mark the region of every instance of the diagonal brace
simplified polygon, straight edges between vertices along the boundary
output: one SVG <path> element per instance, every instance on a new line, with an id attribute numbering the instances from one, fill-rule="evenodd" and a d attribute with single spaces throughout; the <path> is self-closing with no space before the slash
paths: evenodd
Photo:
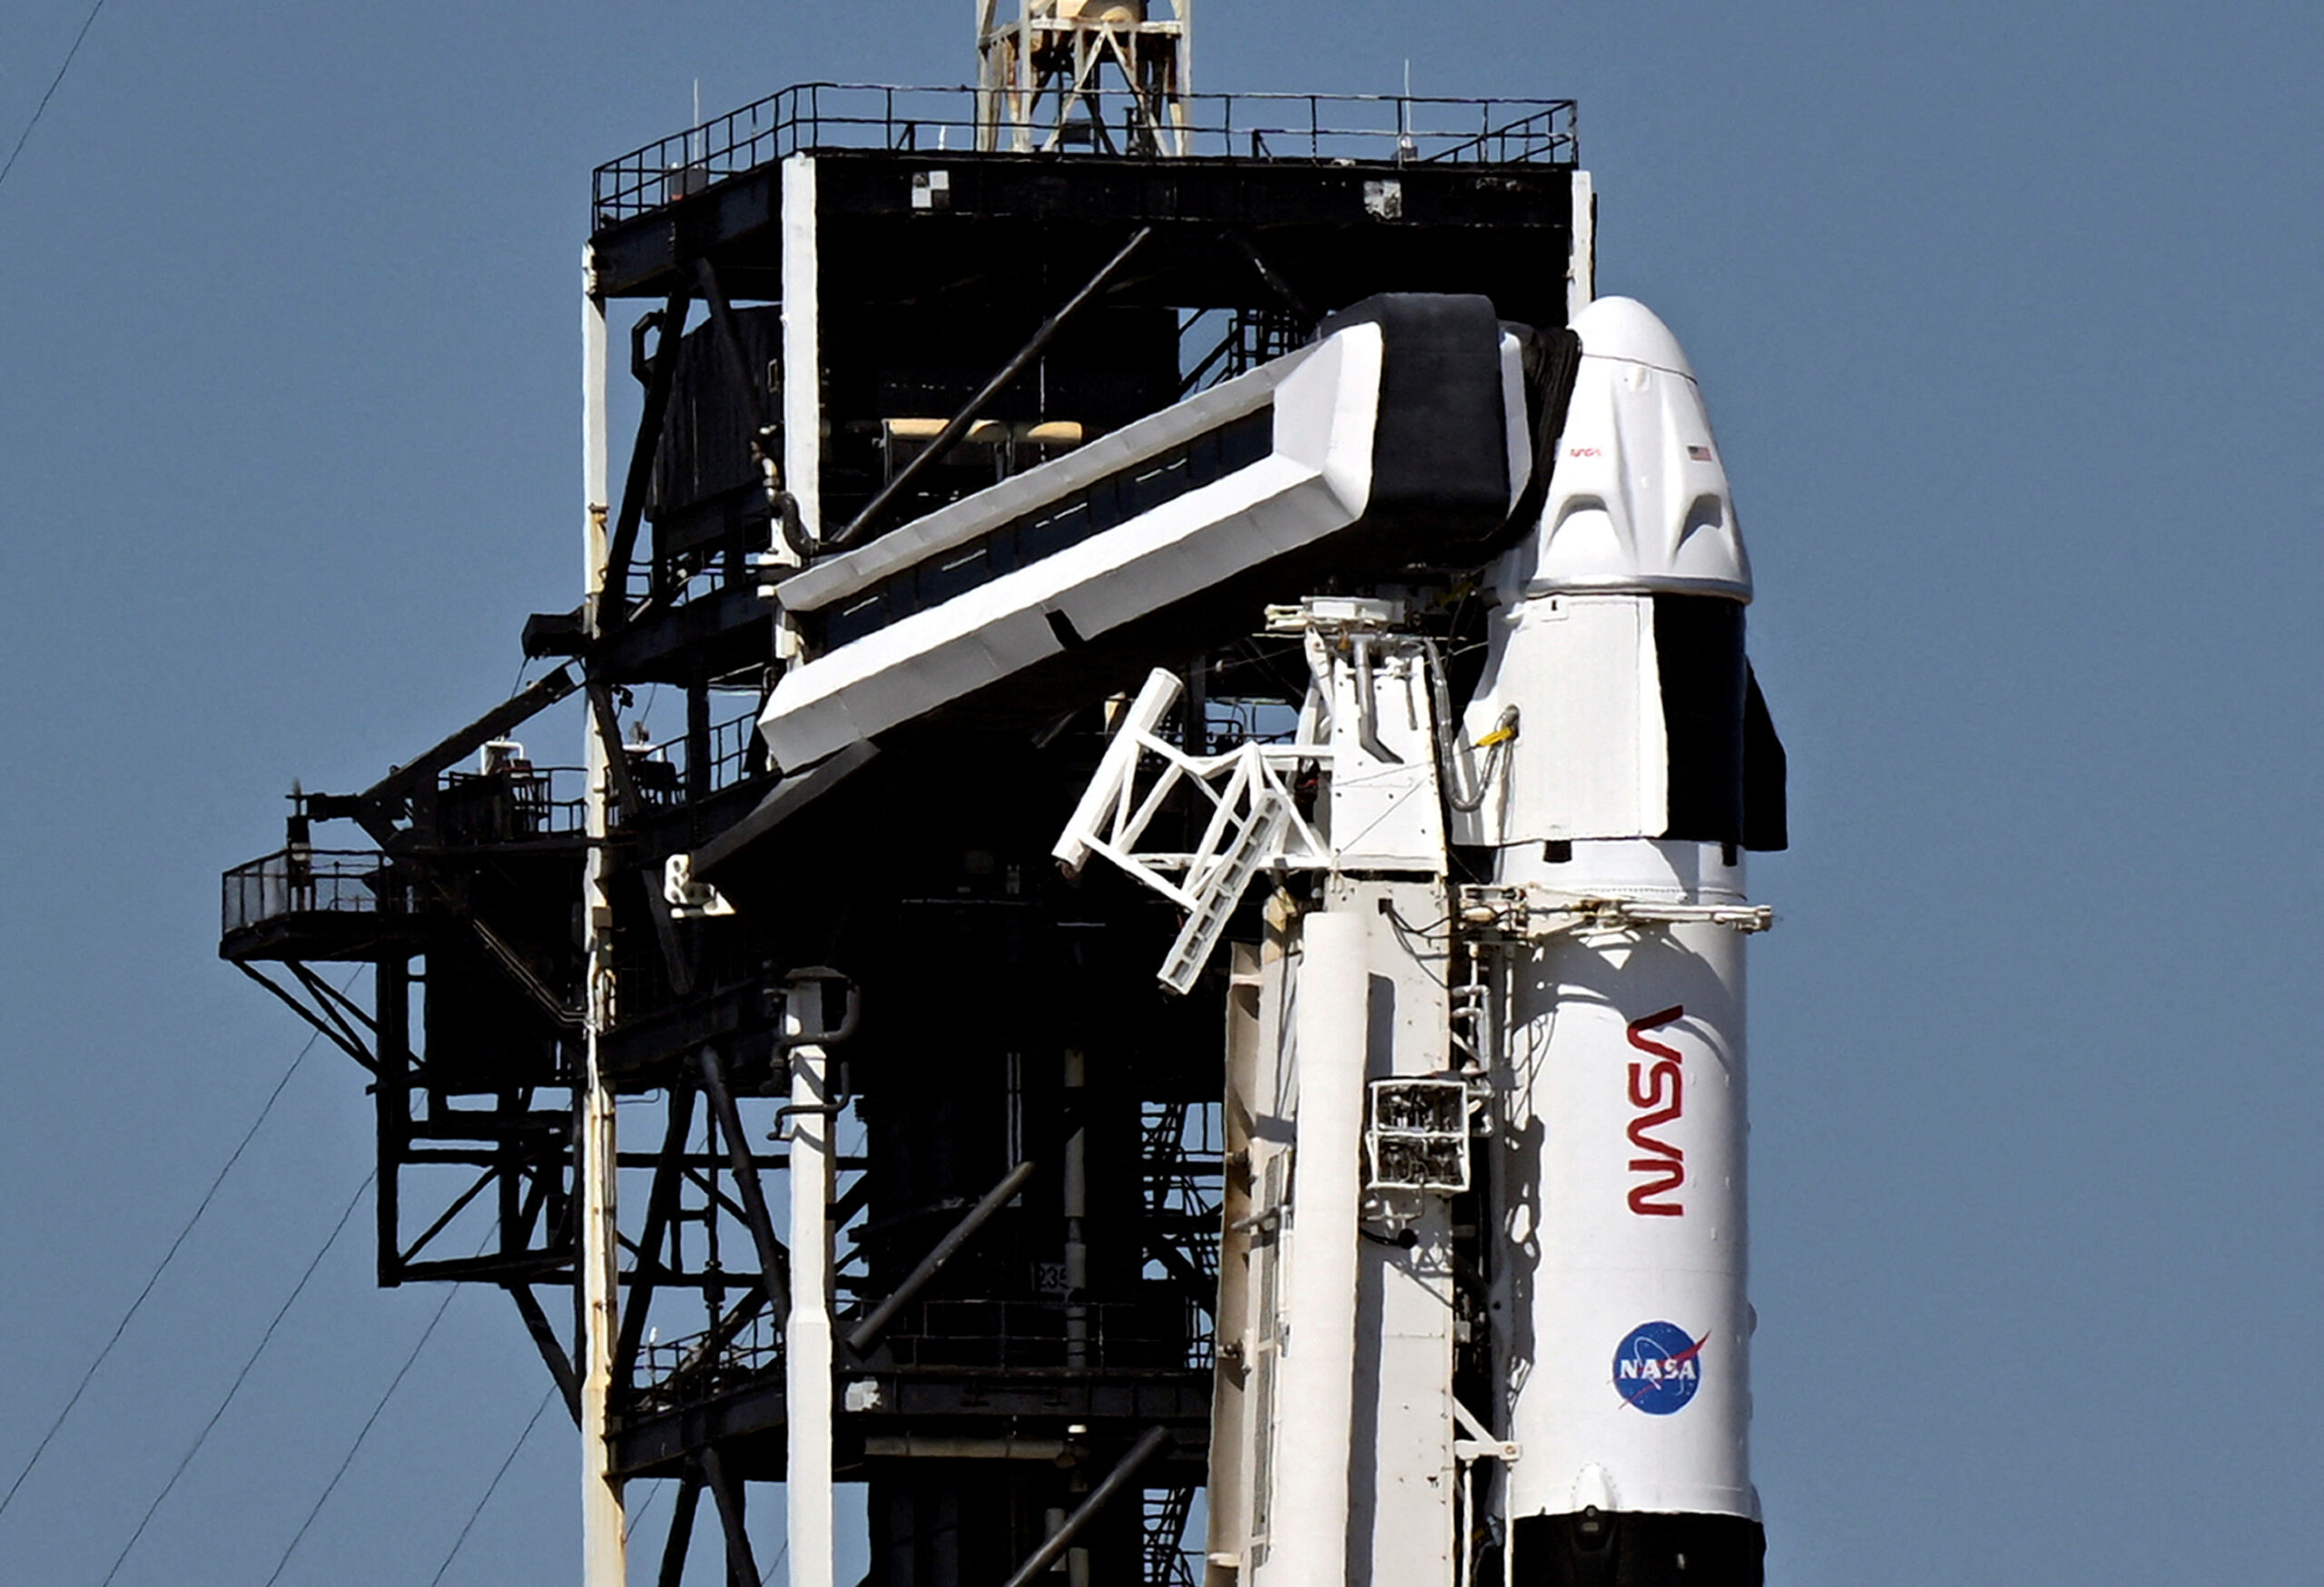
<path id="1" fill-rule="evenodd" d="M 706 1045 L 699 1050 L 698 1060 L 704 1086 L 728 1148 L 731 1162 L 760 1261 L 762 1281 L 773 1315 L 785 1317 L 789 1312 L 789 1299 L 784 1276 L 788 1265 L 788 1251 L 774 1234 L 757 1162 L 753 1154 L 715 1047 Z"/>
<path id="2" fill-rule="evenodd" d="M 837 551 L 862 537 L 893 501 L 965 437 L 983 410 L 1033 364 L 1067 323 L 1104 290 L 1152 235 L 1152 226 L 1142 227 L 1088 281 L 1046 320 L 1021 349 L 1006 363 L 946 426 L 931 445 L 897 473 L 837 536 L 826 542 L 825 549 Z"/>

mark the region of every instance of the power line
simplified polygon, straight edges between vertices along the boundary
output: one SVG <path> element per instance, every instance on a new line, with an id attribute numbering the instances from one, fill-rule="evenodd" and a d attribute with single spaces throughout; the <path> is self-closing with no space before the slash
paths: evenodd
<path id="1" fill-rule="evenodd" d="M 433 1335 L 459 1290 L 457 1285 L 447 1285 L 445 1295 L 428 1323 L 365 1421 L 340 1464 L 283 1552 L 263 1587 L 274 1587 L 296 1550 L 346 1474 L 370 1432 Z"/>
<path id="2" fill-rule="evenodd" d="M 625 1543 L 651 1512 L 665 1490 L 657 1486 L 635 1511 L 627 1513 L 625 1517 L 624 1538 Z"/>
<path id="3" fill-rule="evenodd" d="M 155 1514 L 198 1454 L 267 1348 L 283 1319 L 296 1303 L 339 1238 L 376 1178 L 376 1171 L 367 1174 L 329 1235 L 263 1332 L 260 1341 L 160 1492 L 155 1496 L 99 1586 L 109 1587 Z"/>
<path id="4" fill-rule="evenodd" d="M 460 1530 L 452 1546 L 430 1580 L 429 1587 L 438 1587 L 477 1523 L 531 1435 L 542 1416 L 558 1393 L 553 1384 L 543 1396 Z"/>
<path id="5" fill-rule="evenodd" d="M 4 183 L 70 67 L 105 0 L 95 0 L 65 56 L 5 163 L 0 165 L 0 183 Z"/>
<path id="6" fill-rule="evenodd" d="M 4 1515 L 120 1340 L 213 1201 L 217 1194 L 320 1038 L 320 1031 L 311 1035 L 273 1088 L 257 1115 L 106 1341 L 0 1500 L 0 1515 Z"/>

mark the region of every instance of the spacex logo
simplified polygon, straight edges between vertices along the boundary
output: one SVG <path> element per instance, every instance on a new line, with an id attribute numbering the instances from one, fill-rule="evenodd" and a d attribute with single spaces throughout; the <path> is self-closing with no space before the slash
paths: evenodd
<path id="1" fill-rule="evenodd" d="M 1629 1100 L 1637 1112 L 1626 1130 L 1630 1144 L 1639 1154 L 1627 1164 L 1632 1173 L 1651 1176 L 1630 1188 L 1626 1200 L 1630 1212 L 1641 1216 L 1681 1217 L 1685 1208 L 1675 1197 L 1686 1181 L 1683 1148 L 1649 1132 L 1679 1120 L 1683 1115 L 1683 1077 L 1679 1051 L 1643 1034 L 1684 1018 L 1683 1005 L 1675 1006 L 1629 1022 L 1628 1042 L 1653 1061 L 1633 1060 L 1629 1066 Z"/>

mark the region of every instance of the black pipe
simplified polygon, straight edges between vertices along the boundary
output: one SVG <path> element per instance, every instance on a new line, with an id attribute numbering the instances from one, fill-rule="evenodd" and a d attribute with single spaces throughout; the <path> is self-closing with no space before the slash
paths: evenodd
<path id="1" fill-rule="evenodd" d="M 889 1296 L 850 1331 L 844 1342 L 850 1350 L 860 1355 L 872 1344 L 894 1318 L 981 1227 L 1024 1188 L 1037 1169 L 1033 1161 L 1020 1162 L 952 1228 Z"/>
<path id="2" fill-rule="evenodd" d="M 1167 1427 L 1157 1426 L 1149 1429 L 1104 1479 L 1036 1552 L 1026 1561 L 1009 1579 L 1005 1587 L 1029 1587 L 1057 1563 L 1085 1527 L 1129 1484 L 1139 1470 L 1175 1441 Z"/>

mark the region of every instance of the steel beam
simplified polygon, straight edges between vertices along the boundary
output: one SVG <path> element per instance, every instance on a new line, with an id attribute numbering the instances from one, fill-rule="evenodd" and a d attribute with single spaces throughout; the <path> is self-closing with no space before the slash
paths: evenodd
<path id="1" fill-rule="evenodd" d="M 755 437 L 764 437 L 768 427 L 763 391 L 747 367 L 729 301 L 711 261 L 705 257 L 697 257 L 694 264 L 694 287 L 708 307 L 723 360 L 740 397 Z"/>
<path id="2" fill-rule="evenodd" d="M 366 1070 L 377 1073 L 379 1066 L 376 1058 L 355 1043 L 350 1035 L 343 1034 L 338 1021 L 326 1019 L 323 1014 L 311 1010 L 289 991 L 247 963 L 236 960 L 235 967 L 274 996 L 309 1024 Z"/>
<path id="3" fill-rule="evenodd" d="M 1023 346 L 951 419 L 930 445 L 885 484 L 849 525 L 823 546 L 826 550 L 839 550 L 862 537 L 890 504 L 963 439 L 985 409 L 1029 369 L 1062 329 L 1091 301 L 1100 294 L 1153 234 L 1152 225 L 1142 227 L 1076 293 L 1049 317 Z"/>
<path id="4" fill-rule="evenodd" d="M 1319 318 L 1308 303 L 1272 265 L 1246 234 L 1238 230 L 1230 233 L 1232 242 L 1249 261 L 1263 282 L 1300 321 L 1308 326 L 1314 326 Z"/>
<path id="5" fill-rule="evenodd" d="M 620 506 L 606 548 L 596 616 L 596 630 L 601 636 L 623 625 L 627 570 L 634 557 L 645 500 L 651 487 L 653 469 L 666 420 L 685 319 L 692 303 L 692 285 L 682 279 L 673 289 L 661 313 L 660 330 L 638 429 L 635 438 Z"/>
<path id="6" fill-rule="evenodd" d="M 568 1354 L 528 1285 L 511 1284 L 507 1289 L 566 1406 L 577 1425 L 580 1419 L 580 1385 Z"/>
<path id="7" fill-rule="evenodd" d="M 761 1580 L 745 1524 L 744 1494 L 742 1484 L 733 1480 L 715 1444 L 704 1447 L 699 1461 L 706 1483 L 713 1493 L 725 1536 L 728 1570 L 733 1587 L 760 1587 Z"/>
<path id="8" fill-rule="evenodd" d="M 690 1468 L 681 1479 L 657 1577 L 657 1587 L 682 1587 L 684 1568 L 703 1484 L 699 1473 Z"/>
<path id="9" fill-rule="evenodd" d="M 1009 1578 L 1006 1587 L 1029 1587 L 1057 1564 L 1088 1524 L 1118 1497 L 1143 1468 L 1173 1443 L 1173 1435 L 1167 1427 L 1157 1426 L 1149 1429 L 1058 1529 Z"/>
<path id="10" fill-rule="evenodd" d="M 867 1351 L 896 1316 L 981 1227 L 1028 1184 L 1036 1171 L 1036 1164 L 1029 1160 L 1019 1163 L 950 1230 L 892 1293 L 851 1330 L 844 1340 L 850 1351 L 859 1355 Z"/>
<path id="11" fill-rule="evenodd" d="M 609 685 L 594 677 L 586 685 L 593 722 L 608 748 L 606 770 L 608 787 L 622 824 L 633 824 L 644 804 L 627 760 Z"/>
<path id="12" fill-rule="evenodd" d="M 671 1088 L 662 1152 L 656 1163 L 639 1246 L 640 1258 L 634 1267 L 615 1354 L 615 1383 L 627 1383 L 640 1346 L 655 1284 L 664 1267 L 660 1252 L 676 1199 L 684 1160 L 684 1149 L 693 1118 L 694 1093 L 691 1081 L 682 1076 Z"/>
<path id="13" fill-rule="evenodd" d="M 379 1282 L 385 1287 L 399 1283 L 400 1168 L 411 1143 L 409 960 L 392 957 L 378 963 L 373 976 L 379 1061 L 374 1086 L 377 1174 L 375 1184 L 375 1262 Z"/>
<path id="14" fill-rule="evenodd" d="M 569 668 L 561 666 L 445 738 L 416 758 L 401 765 L 358 795 L 358 820 L 376 841 L 386 844 L 399 835 L 391 822 L 390 808 L 419 787 L 432 785 L 435 777 L 493 739 L 499 738 L 543 709 L 570 695 L 578 685 Z"/>
<path id="15" fill-rule="evenodd" d="M 759 1170 L 714 1046 L 705 1045 L 699 1050 L 698 1060 L 705 1089 L 726 1139 L 731 1163 L 760 1261 L 762 1280 L 770 1306 L 777 1316 L 786 1316 L 790 1309 L 787 1286 L 782 1275 L 787 1264 L 787 1252 L 774 1233 Z"/>

